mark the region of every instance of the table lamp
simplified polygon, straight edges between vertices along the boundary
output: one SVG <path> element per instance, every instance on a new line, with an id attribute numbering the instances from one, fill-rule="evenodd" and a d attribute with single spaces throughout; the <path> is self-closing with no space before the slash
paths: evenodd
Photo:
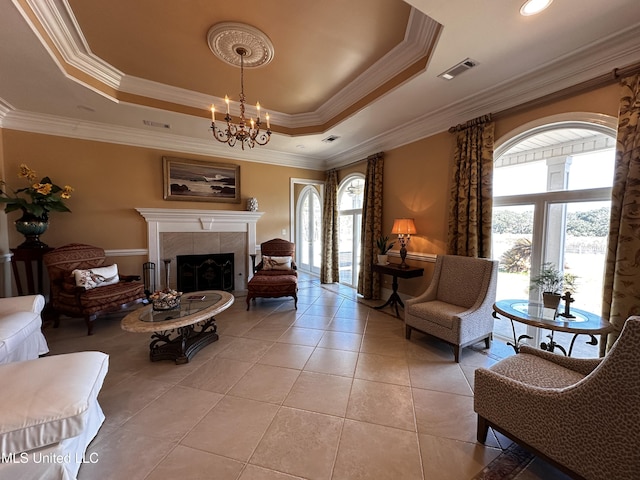
<path id="1" fill-rule="evenodd" d="M 417 233 L 413 218 L 400 218 L 394 220 L 391 234 L 398 234 L 398 240 L 401 246 L 400 251 L 401 263 L 399 268 L 409 268 L 405 261 L 407 253 L 406 247 L 410 240 L 410 235 Z"/>

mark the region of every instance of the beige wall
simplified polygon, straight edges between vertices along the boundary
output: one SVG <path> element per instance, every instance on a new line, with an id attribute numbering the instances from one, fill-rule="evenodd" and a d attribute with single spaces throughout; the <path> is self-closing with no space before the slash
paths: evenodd
<path id="1" fill-rule="evenodd" d="M 67 204 L 73 213 L 53 212 L 50 216 L 50 228 L 40 239 L 51 246 L 59 246 L 67 243 L 76 242 L 98 245 L 108 250 L 121 249 L 147 249 L 146 222 L 134 209 L 138 207 L 157 208 L 229 210 L 245 210 L 247 197 L 258 197 L 260 211 L 265 212 L 257 225 L 257 243 L 281 236 L 282 229 L 289 231 L 289 186 L 291 177 L 324 181 L 324 172 L 186 154 L 182 155 L 172 152 L 30 133 L 6 129 L 2 131 L 5 176 L 12 186 L 21 187 L 23 180 L 17 178 L 18 166 L 24 162 L 37 172 L 38 176 L 48 175 L 58 185 L 71 185 L 76 190 Z M 240 165 L 241 204 L 201 202 L 167 201 L 163 199 L 162 156 L 173 156 Z M 17 245 L 24 239 L 12 228 L 4 228 L 0 236 L 0 253 L 6 253 L 6 249 Z M 121 271 L 130 266 L 129 273 L 138 273 L 145 257 L 121 257 L 113 260 L 118 263 Z M 7 215 L 10 224 L 19 217 L 18 211 Z"/>
<path id="2" fill-rule="evenodd" d="M 265 212 L 257 227 L 258 243 L 281 235 L 283 229 L 289 230 L 289 184 L 292 177 L 324 181 L 324 172 L 228 160 L 170 152 L 22 132 L 4 129 L 0 141 L 0 173 L 4 160 L 5 177 L 14 181 L 19 163 L 26 163 L 40 174 L 49 175 L 57 184 L 71 184 L 76 190 L 69 204 L 72 214 L 52 213 L 50 230 L 41 239 L 54 247 L 69 242 L 82 242 L 100 245 L 107 249 L 131 249 L 146 248 L 146 223 L 133 209 L 137 207 L 191 208 L 244 210 L 246 198 L 253 196 L 258 198 L 260 210 Z M 446 132 L 385 152 L 383 226 L 389 232 L 394 218 L 406 216 L 415 218 L 418 234 L 412 238 L 408 249 L 410 253 L 425 254 L 445 253 L 446 243 L 453 135 Z M 162 155 L 240 164 L 242 204 L 164 201 L 162 197 Z M 496 121 L 496 140 L 529 122 L 556 114 L 572 112 L 592 112 L 617 116 L 619 89 L 616 84 L 512 115 L 500 115 Z M 425 277 L 400 282 L 400 291 L 413 296 L 425 288 L 431 275 L 433 263 L 414 261 L 408 262 L 425 267 Z M 20 242 L 20 237 L 12 228 L 8 228 L 8 243 L 0 232 L 0 253 Z M 339 180 L 354 172 L 365 172 L 366 164 L 361 162 L 339 170 Z M 139 268 L 143 260 L 135 257 L 117 260 Z M 10 222 L 18 217 L 15 213 L 8 216 Z M 6 228 L 3 223 L 0 213 L 0 228 Z"/>
<path id="3" fill-rule="evenodd" d="M 383 230 L 390 233 L 394 218 L 414 217 L 418 234 L 412 237 L 408 249 L 409 253 L 426 254 L 445 254 L 448 228 L 448 204 L 454 143 L 454 135 L 443 132 L 405 146 L 385 152 L 383 195 Z M 606 87 L 512 115 L 498 115 L 495 121 L 495 140 L 530 122 L 554 115 L 573 112 L 590 112 L 617 117 L 619 98 L 619 85 L 611 85 Z M 410 265 L 425 267 L 425 277 L 407 280 L 399 279 L 399 292 L 412 296 L 421 293 L 427 286 L 433 271 L 433 262 L 409 260 Z M 340 180 L 355 170 L 365 172 L 366 164 L 362 163 L 340 171 Z M 385 276 L 383 287 L 390 288 L 391 278 Z M 397 244 L 393 250 L 400 249 Z"/>

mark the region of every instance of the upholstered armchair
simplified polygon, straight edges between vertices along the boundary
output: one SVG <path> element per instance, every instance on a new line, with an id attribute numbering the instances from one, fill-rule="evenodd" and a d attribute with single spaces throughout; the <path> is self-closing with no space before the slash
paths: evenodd
<path id="1" fill-rule="evenodd" d="M 252 262 L 254 274 L 247 286 L 247 310 L 250 310 L 250 300 L 257 298 L 276 298 L 290 296 L 294 298 L 294 307 L 297 308 L 297 267 L 294 260 L 295 244 L 283 239 L 273 239 L 261 244 L 261 259 L 258 265 L 255 265 L 255 257 L 252 255 Z"/>
<path id="2" fill-rule="evenodd" d="M 34 359 L 49 352 L 46 340 L 41 330 L 42 322 L 41 314 L 45 306 L 45 298 L 40 294 L 5 298 L 0 298 L 0 364 Z"/>
<path id="3" fill-rule="evenodd" d="M 98 396 L 108 371 L 109 356 L 104 353 L 93 351 L 82 351 L 39 358 L 0 365 L 0 452 L 2 459 L 0 463 L 0 479 L 32 479 L 67 480 L 76 479 L 82 464 L 91 460 L 100 460 L 95 453 L 85 457 L 86 449 L 103 424 L 105 416 L 98 402 Z"/>
<path id="4" fill-rule="evenodd" d="M 640 396 L 640 317 L 632 316 L 626 321 L 620 336 L 607 355 L 601 359 L 582 359 L 566 357 L 522 345 L 518 354 L 500 361 L 488 369 L 480 368 L 475 371 L 475 386 L 474 409 L 478 415 L 477 436 L 479 442 L 484 443 L 490 427 L 563 470 L 574 478 L 587 479 L 636 479 L 640 470 L 640 409 L 638 403 Z"/>
<path id="5" fill-rule="evenodd" d="M 430 285 L 424 293 L 405 302 L 405 324 L 406 338 L 410 339 L 411 333 L 414 329 L 441 339 L 453 346 L 455 361 L 460 362 L 460 349 L 483 340 L 489 349 L 493 328 L 492 306 L 495 302 L 498 262 L 493 260 L 451 255 L 439 255 L 436 261 L 434 272 Z"/>
<path id="6" fill-rule="evenodd" d="M 43 260 L 47 268 L 51 286 L 51 303 L 55 318 L 54 327 L 59 327 L 59 315 L 63 314 L 72 317 L 81 317 L 85 319 L 90 336 L 93 332 L 93 322 L 99 316 L 126 308 L 147 299 L 139 276 L 123 276 L 118 273 L 116 264 L 105 266 L 105 253 L 102 248 L 83 244 L 69 244 L 55 249 L 44 255 Z"/>

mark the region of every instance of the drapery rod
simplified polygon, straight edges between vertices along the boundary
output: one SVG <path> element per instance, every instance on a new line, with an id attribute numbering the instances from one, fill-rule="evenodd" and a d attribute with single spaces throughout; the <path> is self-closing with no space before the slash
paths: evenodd
<path id="1" fill-rule="evenodd" d="M 609 85 L 618 82 L 620 79 L 640 72 L 640 62 L 639 62 L 620 68 L 615 68 L 610 72 L 580 83 L 549 94 L 510 108 L 490 114 L 492 120 L 518 113 L 582 93 Z M 450 128 L 448 133 L 453 133 L 457 131 L 457 127 L 467 127 L 471 125 L 468 123 L 459 125 Z M 485 117 L 483 116 L 470 121 L 472 122 Z"/>
<path id="2" fill-rule="evenodd" d="M 493 118 L 509 115 L 557 101 L 562 99 L 609 85 L 618 82 L 620 79 L 640 72 L 640 62 L 639 62 L 620 68 L 615 68 L 610 72 L 586 81 L 525 103 L 493 114 Z"/>
<path id="3" fill-rule="evenodd" d="M 470 127 L 480 124 L 490 122 L 492 119 L 492 114 L 487 114 L 468 121 L 466 123 L 457 125 L 449 128 L 448 132 L 451 133 L 464 130 Z"/>

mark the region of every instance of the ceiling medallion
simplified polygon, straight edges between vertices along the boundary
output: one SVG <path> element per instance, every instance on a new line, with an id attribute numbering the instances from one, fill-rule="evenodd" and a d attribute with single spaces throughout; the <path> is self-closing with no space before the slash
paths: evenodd
<path id="1" fill-rule="evenodd" d="M 256 28 L 245 24 L 233 22 L 223 22 L 214 25 L 209 30 L 207 35 L 208 45 L 211 50 L 218 58 L 227 63 L 234 66 L 240 66 L 240 58 L 237 52 L 237 48 L 242 48 L 247 52 L 243 57 L 244 68 L 256 68 L 270 63 L 274 56 L 274 47 L 267 35 Z"/>
<path id="2" fill-rule="evenodd" d="M 266 131 L 261 131 L 260 104 L 256 103 L 257 119 L 250 118 L 248 122 L 245 116 L 244 74 L 244 67 L 258 67 L 270 63 L 274 53 L 272 44 L 266 35 L 253 27 L 247 25 L 229 22 L 225 22 L 212 26 L 208 33 L 208 44 L 214 54 L 219 58 L 229 64 L 240 67 L 240 114 L 238 123 L 233 123 L 230 114 L 230 102 L 229 97 L 225 95 L 226 113 L 224 119 L 227 128 L 221 129 L 215 125 L 215 106 L 211 105 L 212 133 L 215 139 L 232 147 L 239 141 L 243 151 L 245 146 L 252 148 L 256 145 L 265 145 L 269 142 L 271 134 L 269 116 L 266 112 Z"/>

